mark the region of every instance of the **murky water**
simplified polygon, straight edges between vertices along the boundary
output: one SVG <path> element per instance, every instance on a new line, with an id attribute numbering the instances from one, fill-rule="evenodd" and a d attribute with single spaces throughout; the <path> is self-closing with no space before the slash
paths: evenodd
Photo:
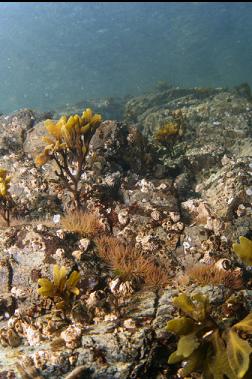
<path id="1" fill-rule="evenodd" d="M 5 2 L 0 4 L 0 112 L 9 112 L 22 107 L 27 107 L 46 110 L 69 103 L 71 104 L 89 98 L 132 95 L 140 94 L 161 80 L 167 81 L 173 85 L 187 86 L 232 86 L 245 81 L 252 84 L 252 3 L 201 3 L 197 2 L 185 3 L 102 3 L 11 3 Z"/>

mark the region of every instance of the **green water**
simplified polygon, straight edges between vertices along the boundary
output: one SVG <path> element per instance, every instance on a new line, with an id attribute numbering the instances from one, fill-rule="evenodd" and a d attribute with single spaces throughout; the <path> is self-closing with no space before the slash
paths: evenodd
<path id="1" fill-rule="evenodd" d="M 2 2 L 0 6 L 0 86 L 0 112 L 9 112 L 22 107 L 26 107 L 49 110 L 67 103 L 71 104 L 89 98 L 132 95 L 140 94 L 155 85 L 160 80 L 167 80 L 170 84 L 188 87 L 193 86 L 232 86 L 244 82 L 252 83 L 252 3 L 175 3 L 105 3 L 101 2 L 91 3 L 14 3 Z"/>

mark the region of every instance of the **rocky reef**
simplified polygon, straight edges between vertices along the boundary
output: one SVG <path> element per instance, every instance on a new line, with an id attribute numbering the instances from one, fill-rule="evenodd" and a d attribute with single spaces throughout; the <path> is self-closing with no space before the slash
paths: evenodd
<path id="1" fill-rule="evenodd" d="M 218 325 L 228 319 L 233 328 L 252 311 L 252 286 L 251 267 L 243 262 L 232 247 L 241 235 L 250 241 L 252 233 L 252 100 L 249 88 L 245 84 L 232 89 L 183 88 L 160 88 L 139 97 L 121 100 L 110 99 L 91 104 L 95 111 L 102 114 L 103 120 L 94 132 L 85 155 L 85 169 L 79 179 L 79 201 L 82 212 L 74 212 L 72 193 L 57 180 L 55 161 L 50 160 L 40 167 L 35 166 L 35 159 L 43 148 L 42 136 L 46 136 L 44 121 L 49 118 L 59 119 L 62 114 L 81 113 L 88 102 L 49 113 L 23 109 L 12 114 L 0 116 L 0 147 L 1 167 L 7 170 L 10 176 L 9 191 L 15 205 L 11 211 L 9 227 L 2 219 L 0 230 L 0 378 L 65 378 L 122 379 L 201 378 L 200 368 L 181 371 L 181 360 L 192 356 L 188 353 L 173 362 L 169 357 L 176 349 L 178 338 L 165 326 L 180 314 L 174 299 L 184 293 L 189 298 L 200 294 L 208 299 L 212 317 Z M 208 379 L 230 378 L 250 378 L 251 366 L 231 367 L 227 364 L 216 373 L 207 372 Z M 251 340 L 249 327 L 243 328 L 243 343 Z M 216 362 L 220 349 L 215 339 L 216 354 L 211 362 Z"/>

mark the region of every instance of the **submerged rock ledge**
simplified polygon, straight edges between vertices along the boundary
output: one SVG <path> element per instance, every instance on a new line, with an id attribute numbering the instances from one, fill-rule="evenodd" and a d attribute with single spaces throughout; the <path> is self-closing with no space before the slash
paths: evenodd
<path id="1" fill-rule="evenodd" d="M 176 338 L 166 331 L 166 322 L 178 315 L 171 299 L 182 291 L 189 293 L 202 292 L 208 295 L 212 304 L 217 307 L 232 295 L 242 300 L 248 313 L 251 309 L 251 281 L 245 281 L 238 289 L 219 284 L 199 285 L 184 275 L 187 269 L 198 264 L 219 264 L 225 259 L 230 262 L 230 267 L 221 269 L 239 272 L 242 281 L 246 270 L 232 251 L 232 244 L 241 235 L 251 237 L 252 220 L 252 101 L 248 88 L 244 85 L 231 90 L 199 88 L 189 89 L 169 88 L 129 100 L 124 106 L 122 120 L 104 120 L 91 141 L 92 153 L 88 159 L 88 168 L 82 180 L 81 200 L 86 209 L 97 215 L 107 233 L 131 245 L 156 262 L 167 274 L 168 286 L 154 287 L 140 286 L 132 280 L 125 280 L 108 266 L 99 256 L 93 238 L 66 230 L 61 224 L 53 221 L 55 215 L 63 215 L 71 205 L 71 194 L 56 183 L 53 163 L 39 169 L 34 166 L 34 157 L 41 148 L 40 137 L 44 134 L 43 121 L 51 115 L 23 109 L 12 114 L 0 116 L 0 147 L 1 167 L 8 169 L 12 178 L 11 193 L 17 205 L 10 228 L 0 224 L 0 378 L 93 378 L 98 379 L 177 378 L 177 367 L 167 364 L 168 355 L 176 349 Z M 52 278 L 52 269 L 55 264 L 80 272 L 81 278 L 79 285 L 80 293 L 67 312 L 55 310 L 51 300 L 40 297 L 37 292 L 39 278 Z M 155 133 L 165 122 L 174 122 L 174 113 L 181 115 L 181 134 L 170 143 L 157 143 Z M 117 111 L 113 105 L 113 115 Z"/>

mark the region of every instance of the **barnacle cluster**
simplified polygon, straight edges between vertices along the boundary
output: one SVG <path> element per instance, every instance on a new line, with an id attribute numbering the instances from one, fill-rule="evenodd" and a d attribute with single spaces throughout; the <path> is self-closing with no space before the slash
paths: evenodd
<path id="1" fill-rule="evenodd" d="M 92 110 L 88 108 L 79 116 L 78 114 L 72 115 L 68 118 L 64 114 L 58 121 L 46 120 L 44 124 L 49 135 L 41 138 L 47 144 L 44 149 L 45 150 L 35 158 L 35 164 L 39 167 L 51 160 L 55 161 L 59 170 L 56 174 L 66 188 L 72 192 L 78 209 L 80 205 L 79 200 L 79 190 L 78 185 L 84 169 L 85 161 L 89 148 L 90 141 L 101 121 L 101 115 L 97 114 L 93 114 Z"/>
<path id="2" fill-rule="evenodd" d="M 68 305 L 71 297 L 71 295 L 79 295 L 79 290 L 76 286 L 79 281 L 80 277 L 80 273 L 74 270 L 68 278 L 67 271 L 65 266 L 59 267 L 58 265 L 54 265 L 53 272 L 53 282 L 47 278 L 42 278 L 38 279 L 38 283 L 41 287 L 37 290 L 39 294 L 43 296 L 52 298 L 56 300 L 56 308 L 62 308 L 66 305 Z"/>
<path id="3" fill-rule="evenodd" d="M 230 326 L 230 319 L 223 319 L 221 323 L 216 321 L 211 315 L 211 309 L 208 298 L 200 294 L 196 294 L 190 297 L 185 294 L 182 294 L 174 298 L 174 305 L 184 313 L 184 316 L 171 320 L 167 323 L 167 330 L 180 336 L 177 346 L 177 350 L 170 355 L 167 363 L 172 364 L 184 361 L 183 367 L 179 371 L 179 377 L 186 377 L 195 371 L 201 371 L 205 379 L 221 379 L 225 378 L 234 379 L 241 379 L 245 377 L 250 367 L 250 356 L 252 349 L 249 343 L 240 336 L 241 332 L 248 334 L 252 334 L 252 313 L 250 313 L 242 320 Z"/>
<path id="4" fill-rule="evenodd" d="M 13 207 L 14 203 L 11 195 L 9 191 L 11 178 L 8 174 L 8 173 L 6 169 L 0 168 L 0 213 L 2 217 L 6 222 L 9 227 L 10 223 L 10 212 Z"/>

